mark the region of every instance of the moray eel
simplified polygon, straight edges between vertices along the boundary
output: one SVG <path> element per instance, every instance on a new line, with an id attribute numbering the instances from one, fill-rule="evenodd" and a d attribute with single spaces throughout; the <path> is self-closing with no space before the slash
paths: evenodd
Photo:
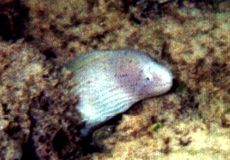
<path id="1" fill-rule="evenodd" d="M 171 87 L 173 77 L 171 72 L 164 66 L 155 61 L 146 53 L 137 50 L 125 49 L 124 50 L 98 51 L 88 52 L 77 57 L 68 63 L 67 67 L 73 74 L 72 82 L 78 82 L 71 90 L 73 93 L 79 96 L 79 102 L 76 106 L 76 109 L 80 112 L 85 123 L 85 127 L 81 131 L 82 136 L 87 136 L 93 129 L 117 115 L 127 110 L 135 103 L 141 100 L 166 93 Z"/>

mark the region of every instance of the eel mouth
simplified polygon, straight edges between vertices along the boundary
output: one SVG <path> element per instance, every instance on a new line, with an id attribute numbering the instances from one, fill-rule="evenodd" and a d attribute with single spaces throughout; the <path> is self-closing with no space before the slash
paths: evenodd
<path id="1" fill-rule="evenodd" d="M 169 81 L 171 82 L 167 82 L 162 84 L 155 87 L 154 86 L 154 90 L 156 90 L 156 93 L 162 94 L 166 93 L 171 89 L 173 85 L 173 81 Z"/>

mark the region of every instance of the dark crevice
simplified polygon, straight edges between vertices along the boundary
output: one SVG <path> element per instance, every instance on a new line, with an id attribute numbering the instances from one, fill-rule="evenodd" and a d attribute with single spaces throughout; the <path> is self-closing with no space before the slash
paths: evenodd
<path id="1" fill-rule="evenodd" d="M 63 148 L 65 148 L 65 146 L 69 144 L 67 144 L 68 142 L 68 137 L 66 133 L 62 130 L 59 130 L 56 134 L 52 142 L 53 148 L 58 154 L 59 159 L 60 158 L 63 158 L 62 151 Z"/>
<path id="2" fill-rule="evenodd" d="M 0 26 L 0 35 L 2 38 L 3 39 L 7 41 L 11 39 L 12 36 L 11 31 L 11 22 L 8 16 L 4 14 L 0 14 L 0 23 L 1 21 Z"/>
<path id="3" fill-rule="evenodd" d="M 20 0 L 14 0 L 7 3 L 1 2 L 0 3 L 0 36 L 3 40 L 8 41 L 13 40 L 11 41 L 15 41 L 21 38 L 24 38 L 27 28 L 26 25 L 29 19 L 28 17 L 29 9 L 23 5 L 22 5 Z"/>
<path id="4" fill-rule="evenodd" d="M 28 34 L 28 35 L 25 36 L 25 41 L 27 42 L 31 42 L 35 39 L 34 36 Z"/>
<path id="5" fill-rule="evenodd" d="M 26 143 L 22 144 L 22 156 L 21 160 L 39 160 L 39 159 L 35 152 L 34 144 L 32 138 L 33 133 L 33 129 L 35 125 L 36 122 L 35 119 L 32 118 L 31 113 L 31 109 L 32 107 L 31 104 L 28 112 L 29 118 L 31 122 L 30 129 L 30 135 L 29 133 L 28 141 Z"/>
<path id="6" fill-rule="evenodd" d="M 20 126 L 18 122 L 11 122 L 9 125 L 9 126 L 6 131 L 6 132 L 11 138 L 15 139 L 15 140 L 19 138 L 19 133 L 21 130 Z"/>
<path id="7" fill-rule="evenodd" d="M 176 91 L 180 86 L 180 82 L 176 79 L 174 77 L 173 82 L 173 84 L 171 88 L 167 93 L 168 94 L 173 93 L 177 92 Z"/>
<path id="8" fill-rule="evenodd" d="M 47 61 L 48 60 L 57 58 L 57 56 L 53 50 L 52 48 L 47 48 L 49 49 L 46 49 L 40 52 L 46 57 Z"/>
<path id="9" fill-rule="evenodd" d="M 137 18 L 132 14 L 130 16 L 130 20 L 137 24 L 141 24 L 141 20 L 140 20 Z"/>
<path id="10" fill-rule="evenodd" d="M 53 150 L 56 152 L 59 158 L 59 159 L 63 159 L 74 160 L 82 155 L 82 149 L 79 147 L 75 145 L 77 144 L 72 143 L 68 137 L 69 137 L 66 132 L 62 129 L 60 129 L 55 135 L 52 141 Z"/>
<path id="11" fill-rule="evenodd" d="M 50 102 L 49 97 L 46 96 L 44 92 L 40 92 L 42 93 L 39 95 L 38 101 L 39 99 L 40 108 L 47 112 L 48 110 L 49 112 L 49 108 Z"/>
<path id="12" fill-rule="evenodd" d="M 8 115 L 9 114 L 11 110 L 8 108 L 8 104 L 7 103 L 3 103 L 2 106 L 3 111 L 5 115 Z"/>
<path id="13" fill-rule="evenodd" d="M 22 145 L 22 156 L 21 160 L 38 160 L 40 159 L 36 156 L 35 151 L 33 145 L 33 144 L 31 141 Z"/>

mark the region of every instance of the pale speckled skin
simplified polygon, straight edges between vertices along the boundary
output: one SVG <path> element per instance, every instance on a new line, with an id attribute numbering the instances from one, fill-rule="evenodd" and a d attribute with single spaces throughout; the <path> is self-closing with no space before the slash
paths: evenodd
<path id="1" fill-rule="evenodd" d="M 103 51 L 97 51 L 86 53 L 78 57 L 68 64 L 68 68 L 75 74 L 71 81 L 77 81 L 79 84 L 72 88 L 72 93 L 79 95 L 79 103 L 76 107 L 81 113 L 86 125 L 84 129 L 82 129 L 82 135 L 85 136 L 95 127 L 130 108 L 135 103 L 143 99 L 165 93 L 171 88 L 173 75 L 171 73 L 167 68 L 156 62 L 147 54 L 137 50 L 132 50 L 127 49 L 123 50 Z"/>

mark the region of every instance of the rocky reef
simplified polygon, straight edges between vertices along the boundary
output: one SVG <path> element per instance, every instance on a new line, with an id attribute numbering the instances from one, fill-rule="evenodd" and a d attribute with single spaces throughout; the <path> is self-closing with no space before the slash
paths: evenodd
<path id="1" fill-rule="evenodd" d="M 0 5 L 0 133 L 0 159 L 10 160 L 15 159 L 51 160 L 90 159 L 94 160 L 147 159 L 194 159 L 227 160 L 230 155 L 230 106 L 230 84 L 230 5 L 229 1 L 219 0 L 206 0 L 202 1 L 190 0 L 75 0 L 68 1 L 62 0 L 57 1 L 49 0 L 1 0 Z M 67 83 L 72 75 L 66 70 L 62 70 L 63 64 L 77 56 L 88 51 L 121 48 L 134 48 L 150 53 L 153 58 L 167 66 L 172 72 L 175 78 L 174 85 L 171 91 L 163 96 L 149 99 L 136 104 L 126 113 L 115 118 L 97 130 L 87 139 L 81 138 L 79 130 L 85 125 L 81 120 L 81 116 L 74 108 L 79 99 L 70 93 L 71 84 Z"/>

